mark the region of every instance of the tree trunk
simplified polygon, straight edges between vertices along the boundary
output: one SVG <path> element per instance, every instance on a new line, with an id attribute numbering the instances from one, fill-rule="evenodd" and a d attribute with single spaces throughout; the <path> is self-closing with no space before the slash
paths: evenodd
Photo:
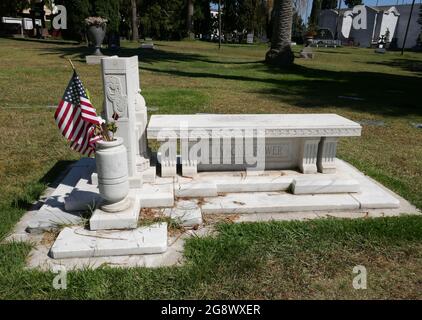
<path id="1" fill-rule="evenodd" d="M 139 39 L 138 27 L 137 18 L 137 7 L 136 0 L 131 0 L 132 16 L 132 41 L 138 41 Z"/>
<path id="2" fill-rule="evenodd" d="M 193 0 L 187 0 L 187 21 L 186 19 L 187 27 L 187 33 L 189 38 L 192 38 L 193 34 L 193 19 L 194 7 Z"/>
<path id="3" fill-rule="evenodd" d="M 291 47 L 292 19 L 293 13 L 292 4 L 292 0 L 275 0 L 272 19 L 273 31 L 271 42 L 271 48 L 266 55 L 266 62 L 270 64 L 282 67 L 288 66 L 292 64 L 294 60 L 294 56 Z"/>

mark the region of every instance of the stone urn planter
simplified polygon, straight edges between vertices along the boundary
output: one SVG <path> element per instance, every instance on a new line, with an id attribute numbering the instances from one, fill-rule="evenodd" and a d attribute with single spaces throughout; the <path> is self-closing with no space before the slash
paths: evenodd
<path id="1" fill-rule="evenodd" d="M 98 184 L 100 195 L 104 199 L 104 203 L 100 206 L 102 211 L 115 213 L 127 209 L 130 205 L 130 201 L 128 197 L 129 189 L 127 155 L 127 150 L 123 143 L 123 139 L 121 137 L 117 137 L 114 141 L 98 141 L 96 144 L 97 148 L 95 157 L 98 177 Z"/>
<path id="2" fill-rule="evenodd" d="M 306 46 L 310 46 L 312 43 L 314 39 L 314 36 L 312 35 L 307 35 L 305 38 L 305 44 Z"/>
<path id="3" fill-rule="evenodd" d="M 101 48 L 101 46 L 105 37 L 106 33 L 106 26 L 94 26 L 94 25 L 88 27 L 88 36 L 91 42 L 94 43 L 95 49 L 94 55 L 102 55 Z"/>
<path id="4" fill-rule="evenodd" d="M 95 48 L 94 56 L 95 55 L 102 55 L 101 50 L 101 46 L 106 34 L 106 29 L 107 19 L 105 19 L 101 17 L 89 17 L 85 19 L 85 21 L 87 28 L 87 32 L 89 40 L 94 44 Z"/>

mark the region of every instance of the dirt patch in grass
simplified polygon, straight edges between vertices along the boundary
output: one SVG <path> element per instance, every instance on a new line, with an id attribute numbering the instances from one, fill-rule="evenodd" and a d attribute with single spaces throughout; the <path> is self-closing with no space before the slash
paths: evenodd
<path id="1" fill-rule="evenodd" d="M 47 247 L 51 247 L 57 238 L 60 232 L 60 230 L 53 230 L 45 232 L 44 231 L 42 238 L 40 242 L 40 244 Z"/>
<path id="2" fill-rule="evenodd" d="M 138 226 L 147 226 L 151 225 L 155 223 L 166 222 L 168 229 L 168 235 L 171 237 L 177 237 L 184 233 L 187 229 L 175 220 L 163 214 L 163 210 L 158 209 L 146 208 L 142 208 L 140 214 L 138 222 Z"/>

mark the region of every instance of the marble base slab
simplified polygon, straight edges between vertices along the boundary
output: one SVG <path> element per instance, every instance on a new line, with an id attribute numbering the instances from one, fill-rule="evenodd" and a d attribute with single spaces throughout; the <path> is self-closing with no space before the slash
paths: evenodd
<path id="1" fill-rule="evenodd" d="M 294 178 L 291 187 L 293 194 L 321 194 L 344 193 L 357 193 L 360 189 L 360 185 L 358 181 L 347 176 L 323 175 L 324 176 L 304 177 L 300 177 Z"/>
<path id="2" fill-rule="evenodd" d="M 37 228 L 33 229 L 31 233 L 27 233 L 30 222 L 47 223 L 52 217 L 51 213 L 40 220 L 39 203 L 22 217 L 11 233 L 4 241 L 24 241 L 36 245 L 31 251 L 26 261 L 27 267 L 39 270 L 50 270 L 58 265 L 66 266 L 67 270 L 76 269 L 91 269 L 107 265 L 111 267 L 157 267 L 183 264 L 183 247 L 184 239 L 192 233 L 196 236 L 208 235 L 207 230 L 212 230 L 212 221 L 219 217 L 212 214 L 204 214 L 205 226 L 201 225 L 199 229 L 190 229 L 180 237 L 170 238 L 167 252 L 155 254 L 125 255 L 116 256 L 112 255 L 97 257 L 88 256 L 84 258 L 79 257 L 64 259 L 53 259 L 47 255 L 52 244 L 42 241 L 43 235 L 38 233 L 49 229 Z M 359 203 L 359 209 L 334 210 L 335 206 L 325 210 L 320 206 L 308 211 L 270 212 L 248 213 L 235 215 L 234 222 L 248 222 L 282 220 L 301 220 L 318 219 L 330 217 L 345 218 L 372 218 L 392 216 L 398 216 L 406 214 L 422 214 L 417 208 L 401 197 L 342 160 L 337 159 L 337 174 L 345 174 L 359 182 L 361 191 L 355 193 L 335 195 L 335 194 L 324 196 L 349 196 Z M 63 196 L 67 193 L 62 194 L 63 188 L 60 190 L 48 189 L 44 197 L 51 205 L 58 204 L 57 210 L 64 210 Z M 171 179 L 163 179 L 158 176 L 155 184 L 177 185 L 181 180 L 175 182 Z M 293 178 L 299 174 L 293 171 L 284 170 L 278 172 L 278 176 Z M 207 181 L 219 181 L 223 173 L 207 173 Z M 70 169 L 77 167 L 86 167 L 88 162 L 95 159 L 84 159 L 74 165 Z M 69 182 L 71 190 L 78 182 L 66 179 L 61 181 L 61 185 Z M 195 201 L 201 206 L 205 205 L 204 198 L 188 200 Z M 240 208 L 244 202 L 241 197 L 236 197 L 237 204 Z M 206 181 L 201 178 L 204 173 L 200 173 L 194 180 L 200 182 Z M 263 192 L 257 192 L 255 201 L 259 201 Z M 262 174 L 255 172 L 249 172 L 248 176 L 259 176 Z M 253 193 L 245 191 L 244 195 L 252 199 Z M 75 215 L 66 212 L 60 211 L 63 216 Z M 48 200 L 54 193 L 56 202 Z M 185 200 L 176 198 L 175 203 L 177 209 L 177 203 Z M 79 175 L 72 174 L 70 177 L 79 179 Z M 81 223 L 82 219 L 78 215 L 78 219 L 75 224 Z M 303 197 L 303 195 L 291 195 L 293 197 Z M 311 196 L 306 195 L 311 199 L 320 195 Z M 89 231 L 102 233 L 105 231 Z M 48 227 L 54 226 L 48 223 Z M 271 192 L 281 194 L 281 192 Z M 298 206 L 295 210 L 299 210 Z"/>
<path id="3" fill-rule="evenodd" d="M 130 207 L 120 212 L 114 213 L 106 212 L 97 207 L 89 221 L 90 226 L 90 230 L 99 230 L 122 229 L 135 229 L 138 224 L 138 219 L 140 212 L 141 207 L 140 202 L 140 198 L 134 192 L 130 192 L 129 195 Z"/>
<path id="4" fill-rule="evenodd" d="M 293 194 L 318 194 L 347 193 L 359 191 L 359 182 L 355 179 L 351 178 L 349 174 L 330 175 L 317 173 L 304 175 L 292 170 L 273 170 L 259 173 L 253 171 L 235 172 L 201 172 L 193 179 L 183 177 L 179 177 L 175 185 L 175 195 L 178 197 L 212 197 L 224 193 L 257 192 L 284 191 L 292 190 Z"/>
<path id="5" fill-rule="evenodd" d="M 197 182 L 190 182 L 192 183 L 175 184 L 175 197 L 183 197 L 190 198 L 194 197 L 213 196 L 218 196 L 217 186 L 215 183 Z"/>
<path id="6" fill-rule="evenodd" d="M 338 210 L 355 210 L 360 208 L 359 202 L 347 194 L 319 195 L 294 195 L 282 192 L 261 192 L 257 193 L 233 193 L 222 196 L 210 198 L 204 198 L 201 211 L 205 214 L 235 214 L 284 212 Z"/>
<path id="7" fill-rule="evenodd" d="M 93 210 L 97 207 L 98 203 L 102 201 L 97 184 L 92 184 L 86 179 L 80 179 L 73 190 L 71 192 L 65 199 L 64 207 L 66 211 L 71 212 L 80 211 Z"/>
<path id="8" fill-rule="evenodd" d="M 137 189 L 137 193 L 140 198 L 142 208 L 167 207 L 171 207 L 174 205 L 173 182 L 173 178 L 167 179 L 157 179 L 157 183 L 153 184 L 144 183 L 141 189 Z"/>
<path id="9" fill-rule="evenodd" d="M 167 223 L 161 223 L 126 231 L 90 231 L 80 227 L 67 227 L 60 232 L 50 251 L 50 256 L 55 259 L 78 258 L 110 256 L 135 255 L 162 253 L 166 251 L 167 247 Z"/>
<path id="10" fill-rule="evenodd" d="M 343 161 L 336 159 L 338 172 L 334 175 L 318 174 L 304 175 L 296 171 L 290 170 L 257 172 L 253 171 L 237 172 L 200 172 L 193 178 L 182 177 L 172 178 L 165 178 L 157 177 L 154 183 L 144 183 L 141 189 L 132 189 L 141 198 L 141 207 L 148 208 L 174 207 L 175 198 L 204 198 L 243 193 L 252 197 L 252 193 L 256 192 L 256 197 L 261 197 L 260 193 L 289 191 L 291 185 L 296 178 L 295 192 L 307 192 L 318 194 L 320 187 L 329 195 L 340 191 L 348 192 L 341 195 L 349 196 L 359 203 L 359 210 L 374 209 L 392 209 L 397 208 L 401 205 L 398 197 L 382 186 Z M 46 199 L 44 205 L 38 210 L 34 210 L 26 219 L 25 226 L 26 232 L 39 233 L 46 230 L 57 229 L 66 225 L 74 225 L 83 223 L 82 211 L 99 198 L 98 189 L 88 182 L 95 167 L 95 159 L 84 159 L 71 167 L 69 172 L 66 176 Z M 311 183 L 313 178 L 318 179 L 325 177 L 343 177 L 347 180 L 356 180 L 360 186 L 360 192 L 349 193 L 353 191 L 357 191 L 355 183 L 342 186 L 338 184 L 330 186 L 323 179 L 319 182 Z M 298 191 L 299 181 L 303 177 L 299 184 L 306 185 L 307 190 Z M 335 210 L 335 206 L 327 205 L 320 210 Z M 66 211 L 66 207 L 73 210 L 82 210 L 73 212 Z M 65 199 L 73 199 L 66 205 Z M 248 212 L 253 212 L 253 208 L 249 208 Z M 298 208 L 292 212 L 297 212 Z"/>
<path id="11" fill-rule="evenodd" d="M 97 65 L 101 64 L 101 59 L 108 57 L 109 56 L 101 55 L 87 55 L 85 58 L 87 64 L 93 65 Z"/>
<path id="12" fill-rule="evenodd" d="M 169 217 L 173 219 L 178 223 L 179 223 L 183 226 L 187 227 L 191 227 L 197 225 L 201 225 L 203 221 L 201 209 L 198 205 L 196 201 L 191 201 L 193 200 L 188 201 L 184 200 L 185 201 L 177 201 L 175 208 L 166 208 L 163 212 L 164 215 Z"/>

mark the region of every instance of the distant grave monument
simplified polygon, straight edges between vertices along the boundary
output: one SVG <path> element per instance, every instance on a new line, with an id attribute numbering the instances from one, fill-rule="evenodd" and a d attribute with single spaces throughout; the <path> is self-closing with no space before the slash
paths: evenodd
<path id="1" fill-rule="evenodd" d="M 377 43 L 377 47 L 375 51 L 377 53 L 379 53 L 384 54 L 386 51 L 387 40 L 387 36 L 383 35 L 381 35 Z"/>
<path id="2" fill-rule="evenodd" d="M 312 46 L 305 46 L 300 52 L 300 57 L 302 58 L 309 59 L 313 59 L 314 57 L 314 52 L 311 47 Z"/>

